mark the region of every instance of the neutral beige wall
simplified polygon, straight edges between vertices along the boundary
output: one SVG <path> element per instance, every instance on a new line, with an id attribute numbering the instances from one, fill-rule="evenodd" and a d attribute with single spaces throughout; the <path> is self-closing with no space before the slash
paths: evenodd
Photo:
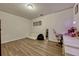
<path id="1" fill-rule="evenodd" d="M 49 30 L 49 40 L 54 41 L 56 42 L 57 40 L 56 41 L 53 31 L 54 28 L 58 33 L 62 33 L 66 31 L 68 27 L 71 27 L 72 25 L 73 17 L 73 13 L 72 8 L 70 9 L 68 9 L 60 12 L 54 13 L 44 16 L 37 18 L 33 19 L 33 22 L 41 20 L 42 21 L 42 25 L 40 26 L 36 26 L 34 27 L 32 26 L 33 31 L 32 29 L 33 33 L 32 31 L 32 37 L 35 37 L 36 38 L 39 33 L 40 33 L 44 34 L 45 37 L 45 30 L 48 28 Z"/>
<path id="2" fill-rule="evenodd" d="M 3 43 L 15 40 L 20 39 L 25 37 L 29 37 L 28 36 L 32 38 L 36 38 L 39 33 L 43 33 L 45 37 L 45 31 L 48 27 L 49 31 L 49 40 L 54 41 L 56 42 L 57 40 L 56 41 L 55 37 L 53 33 L 53 29 L 55 29 L 58 33 L 62 33 L 66 31 L 67 30 L 67 26 L 66 26 L 68 23 L 68 26 L 72 26 L 73 16 L 73 14 L 72 9 L 67 9 L 69 10 L 66 10 L 59 12 L 47 15 L 46 15 L 42 17 L 37 18 L 32 20 L 30 20 L 17 16 L 7 13 L 0 11 L 1 26 L 2 29 L 1 34 L 1 39 L 2 43 Z M 42 22 L 42 26 L 39 26 L 33 27 L 32 24 L 33 21 L 38 21 L 41 20 Z"/>
<path id="3" fill-rule="evenodd" d="M 32 24 L 31 26 L 32 23 L 30 22 L 32 21 L 18 16 L 17 16 L 4 12 L 0 11 L 1 27 L 2 31 L 1 29 L 1 42 L 3 43 L 15 40 L 19 39 L 24 38 L 30 35 L 31 29 Z"/>
<path id="4" fill-rule="evenodd" d="M 75 16 L 75 9 L 76 3 L 73 8 L 73 13 L 74 19 L 76 22 L 77 23 L 73 26 L 76 26 L 78 29 L 79 31 L 79 3 L 78 6 L 78 12 Z"/>

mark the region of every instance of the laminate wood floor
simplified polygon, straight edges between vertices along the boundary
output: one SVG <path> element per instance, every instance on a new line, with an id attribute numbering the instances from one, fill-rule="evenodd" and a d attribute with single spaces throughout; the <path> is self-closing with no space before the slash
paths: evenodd
<path id="1" fill-rule="evenodd" d="M 2 56 L 61 56 L 62 54 L 62 52 L 61 47 L 56 46 L 56 43 L 51 41 L 39 40 L 34 40 L 25 38 L 23 39 L 22 39 L 10 42 L 2 44 L 1 46 L 1 50 Z"/>

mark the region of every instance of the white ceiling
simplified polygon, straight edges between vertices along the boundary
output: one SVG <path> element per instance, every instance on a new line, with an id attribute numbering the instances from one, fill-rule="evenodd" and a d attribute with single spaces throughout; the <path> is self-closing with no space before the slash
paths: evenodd
<path id="1" fill-rule="evenodd" d="M 40 16 L 40 14 L 46 15 L 52 13 L 53 13 L 66 9 L 73 7 L 74 3 L 39 3 L 33 4 L 34 8 L 35 9 L 31 9 L 31 10 L 26 7 L 25 8 L 25 3 L 0 3 L 0 10 L 3 11 L 13 14 L 24 17 L 29 19 L 33 19 Z"/>

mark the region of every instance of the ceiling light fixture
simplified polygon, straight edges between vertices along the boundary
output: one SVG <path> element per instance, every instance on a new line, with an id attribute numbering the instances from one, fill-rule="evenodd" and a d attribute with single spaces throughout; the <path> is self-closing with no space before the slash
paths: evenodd
<path id="1" fill-rule="evenodd" d="M 76 21 L 73 21 L 73 24 L 76 24 Z"/>
<path id="2" fill-rule="evenodd" d="M 27 8 L 29 9 L 33 9 L 33 5 L 31 4 L 27 4 Z"/>

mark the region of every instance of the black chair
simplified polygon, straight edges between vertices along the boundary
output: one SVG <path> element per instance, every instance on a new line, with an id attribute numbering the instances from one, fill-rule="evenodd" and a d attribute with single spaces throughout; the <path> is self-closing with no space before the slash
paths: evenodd
<path id="1" fill-rule="evenodd" d="M 59 46 L 59 44 L 62 48 L 63 40 L 63 35 L 62 34 L 58 34 L 53 28 L 53 31 L 58 42 L 57 41 L 57 46 Z"/>

